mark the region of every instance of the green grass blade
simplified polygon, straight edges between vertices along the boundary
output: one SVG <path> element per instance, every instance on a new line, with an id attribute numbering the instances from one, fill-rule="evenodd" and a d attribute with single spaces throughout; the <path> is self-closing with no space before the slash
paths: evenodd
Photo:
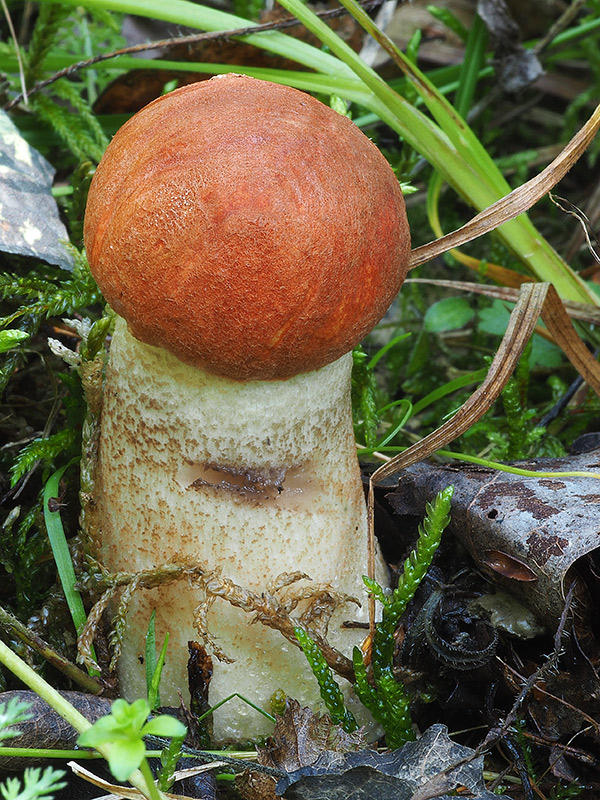
<path id="1" fill-rule="evenodd" d="M 65 466 L 55 471 L 46 482 L 44 489 L 44 518 L 52 551 L 63 590 L 78 635 L 86 622 L 86 616 L 80 594 L 75 587 L 76 579 L 75 573 L 59 511 L 51 511 L 48 504 L 52 499 L 58 497 L 60 482 L 67 469 L 75 463 L 77 459 L 73 459 Z"/>
<path id="2" fill-rule="evenodd" d="M 312 11 L 299 0 L 282 0 L 281 4 L 321 40 L 331 52 L 325 52 L 278 31 L 270 31 L 238 37 L 239 39 L 292 59 L 330 77 L 347 78 L 358 77 L 370 93 L 364 95 L 364 107 L 373 112 L 403 137 L 435 167 L 455 190 L 478 210 L 483 210 L 508 193 L 508 184 L 477 137 L 444 96 L 398 49 L 377 27 L 355 0 L 341 0 L 361 25 L 393 53 L 435 119 L 437 124 L 397 93 Z M 552 283 L 563 298 L 597 304 L 600 300 L 557 254 L 524 215 L 498 228 L 498 235 L 509 249 L 538 280 Z M 248 24 L 243 18 L 181 0 L 68 0 L 69 4 L 138 14 L 207 30 L 224 30 L 238 28 Z"/>
<path id="3" fill-rule="evenodd" d="M 64 0 L 70 5 L 92 9 L 99 9 L 137 15 L 208 31 L 226 30 L 252 27 L 254 23 L 244 18 L 185 0 L 83 0 Z M 273 30 L 260 33 L 241 36 L 236 39 L 259 47 L 270 52 L 292 59 L 313 69 L 333 75 L 351 76 L 351 72 L 344 63 L 327 53 L 300 40 L 277 31 Z M 53 0 L 40 0 L 44 2 L 53 2 Z"/>
<path id="4" fill-rule="evenodd" d="M 458 88 L 454 100 L 454 105 L 459 114 L 465 118 L 473 104 L 476 87 L 484 65 L 487 42 L 487 29 L 480 16 L 476 14 L 467 37 L 464 59 L 461 65 Z"/>
<path id="5" fill-rule="evenodd" d="M 480 211 L 510 192 L 510 187 L 488 153 L 468 125 L 439 91 L 376 26 L 355 0 L 340 0 L 361 25 L 395 55 L 438 124 L 433 123 L 396 93 L 300 0 L 281 0 L 281 4 L 297 17 L 361 78 L 374 94 L 376 99 L 371 108 L 431 163 L 457 192 Z M 599 305 L 599 299 L 559 256 L 535 228 L 525 214 L 497 228 L 497 234 L 511 251 L 539 281 L 552 283 L 563 298 Z"/>
<path id="6" fill-rule="evenodd" d="M 77 635 L 81 633 L 87 619 L 81 596 L 75 586 L 76 582 L 76 577 L 59 510 L 51 510 L 49 504 L 52 499 L 59 496 L 60 481 L 68 468 L 77 463 L 77 459 L 72 459 L 68 464 L 54 472 L 46 482 L 44 489 L 43 504 L 44 519 L 50 544 L 63 590 Z M 99 676 L 98 670 L 88 670 L 91 676 Z M 91 656 L 95 659 L 93 651 Z"/>

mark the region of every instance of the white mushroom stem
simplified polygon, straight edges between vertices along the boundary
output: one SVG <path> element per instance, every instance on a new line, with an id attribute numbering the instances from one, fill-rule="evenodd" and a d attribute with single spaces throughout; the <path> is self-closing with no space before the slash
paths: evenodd
<path id="1" fill-rule="evenodd" d="M 362 577 L 366 572 L 367 534 L 366 512 L 353 435 L 350 402 L 351 354 L 321 369 L 283 381 L 240 382 L 215 376 L 185 364 L 166 351 L 140 342 L 129 333 L 125 322 L 119 318 L 112 342 L 105 386 L 99 454 L 94 494 L 95 524 L 100 559 L 112 571 L 137 571 L 190 559 L 258 593 L 282 573 L 302 571 L 316 584 L 329 584 L 335 590 L 361 599 L 362 609 L 348 603 L 336 611 L 329 630 L 329 642 L 349 656 L 366 631 L 341 628 L 343 620 L 367 620 L 367 603 Z M 268 710 L 271 696 L 278 688 L 306 705 L 319 706 L 318 688 L 302 653 L 275 631 L 251 622 L 248 614 L 217 597 L 208 614 L 208 629 L 233 664 L 216 661 L 208 699 L 212 705 L 235 691 Z M 161 702 L 179 704 L 178 691 L 187 701 L 187 642 L 199 638 L 194 626 L 194 610 L 204 598 L 182 581 L 137 593 L 130 611 L 119 671 L 123 693 L 129 700 L 145 695 L 144 637 L 152 609 L 156 609 L 157 641 L 170 634 L 168 654 L 161 685 Z M 216 739 L 255 737 L 270 731 L 269 722 L 237 699 L 222 706 L 215 715 Z M 385 567 L 379 562 L 378 579 L 386 581 Z"/>

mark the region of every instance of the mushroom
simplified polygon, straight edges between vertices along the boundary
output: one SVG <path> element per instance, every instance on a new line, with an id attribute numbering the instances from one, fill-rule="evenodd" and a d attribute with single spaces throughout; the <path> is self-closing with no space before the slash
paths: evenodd
<path id="1" fill-rule="evenodd" d="M 111 571 L 148 569 L 164 563 L 198 563 L 260 594 L 282 574 L 302 572 L 316 584 L 361 599 L 363 608 L 338 608 L 329 625 L 329 642 L 347 654 L 365 633 L 341 626 L 345 618 L 365 619 L 366 511 L 353 434 L 350 400 L 351 350 L 381 319 L 405 279 L 410 245 L 403 196 L 395 174 L 374 144 L 348 119 L 301 91 L 233 73 L 183 87 L 148 104 L 117 132 L 98 167 L 89 192 L 84 237 L 91 270 L 117 318 L 106 375 L 95 488 L 90 506 L 94 511 L 93 538 L 98 556 Z M 236 691 L 264 708 L 278 688 L 308 705 L 318 702 L 318 688 L 301 652 L 275 631 L 251 622 L 251 616 L 218 597 L 211 605 L 205 621 L 217 645 L 232 662 L 215 664 L 208 698 L 212 705 Z M 157 638 L 170 631 L 170 643 L 161 686 L 162 701 L 177 702 L 186 685 L 187 641 L 196 638 L 194 611 L 203 599 L 197 590 L 181 582 L 135 593 L 118 670 L 123 693 L 130 699 L 144 695 L 143 641 L 152 609 L 156 609 Z M 215 739 L 254 737 L 268 731 L 268 723 L 251 708 L 237 701 L 224 704 L 215 714 Z M 388 576 L 380 559 L 376 573 L 384 584 Z"/>

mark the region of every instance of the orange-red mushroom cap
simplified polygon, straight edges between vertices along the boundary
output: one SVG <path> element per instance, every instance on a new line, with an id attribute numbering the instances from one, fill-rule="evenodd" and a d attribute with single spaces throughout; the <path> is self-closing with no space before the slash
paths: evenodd
<path id="1" fill-rule="evenodd" d="M 125 318 L 132 333 L 146 343 L 166 348 L 182 361 L 234 379 L 249 380 L 285 378 L 323 366 L 351 350 L 380 320 L 404 281 L 410 248 L 410 237 L 402 193 L 394 173 L 375 145 L 349 120 L 308 95 L 291 88 L 238 75 L 228 75 L 181 88 L 150 103 L 120 129 L 108 147 L 91 184 L 83 234 L 91 270 L 110 305 Z"/>

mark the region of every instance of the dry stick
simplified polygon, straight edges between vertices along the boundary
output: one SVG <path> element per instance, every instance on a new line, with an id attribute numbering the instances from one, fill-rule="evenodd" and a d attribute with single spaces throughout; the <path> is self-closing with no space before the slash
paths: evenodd
<path id="1" fill-rule="evenodd" d="M 600 763 L 600 759 L 596 758 L 590 753 L 569 743 L 560 744 L 561 754 L 570 756 L 589 766 L 597 768 Z M 551 746 L 557 743 L 541 735 L 537 735 L 527 731 L 522 731 L 522 735 L 534 744 L 547 747 Z M 568 742 L 571 742 L 582 733 L 587 732 L 588 728 L 584 728 L 576 732 Z M 540 691 L 539 685 L 535 691 Z M 576 708 L 575 711 L 581 711 Z"/>
<path id="2" fill-rule="evenodd" d="M 518 300 L 520 288 L 483 284 L 474 282 L 423 278 L 409 278 L 404 283 L 418 283 L 425 284 L 483 295 L 492 299 L 498 299 L 510 303 L 514 303 Z M 600 325 L 600 307 L 581 302 L 562 299 L 562 303 L 570 318 L 596 325 Z M 523 281 L 527 283 L 536 281 Z"/>
<path id="3" fill-rule="evenodd" d="M 575 587 L 574 581 L 567 592 L 564 606 L 554 638 L 554 644 L 553 651 L 545 663 L 527 678 L 512 707 L 501 726 L 491 730 L 476 749 L 476 754 L 481 755 L 492 747 L 507 733 L 509 728 L 516 721 L 520 707 L 529 693 L 540 679 L 550 670 L 556 666 L 562 652 L 562 643 L 569 612 L 571 608 Z"/>
<path id="4" fill-rule="evenodd" d="M 551 669 L 555 667 L 560 657 L 562 649 L 562 641 L 572 602 L 575 587 L 575 583 L 572 583 L 567 594 L 562 614 L 555 634 L 553 651 L 544 664 L 535 671 L 524 683 L 507 716 L 502 724 L 490 730 L 483 740 L 471 754 L 459 760 L 448 765 L 430 780 L 434 787 L 436 779 L 446 775 L 464 765 L 473 761 L 487 752 L 505 737 L 510 727 L 516 721 L 520 707 L 529 693 L 538 681 Z M 428 793 L 427 783 L 417 791 L 413 799 L 418 796 L 418 800 L 430 800 L 439 795 Z"/>
<path id="5" fill-rule="evenodd" d="M 21 95 L 25 100 L 25 104 L 27 104 L 26 88 L 24 67 L 19 44 L 6 1 L 7 0 L 1 0 L 2 7 L 12 40 L 13 40 L 15 48 L 15 52 L 18 64 L 19 76 L 23 94 Z"/>
<path id="6" fill-rule="evenodd" d="M 551 44 L 556 36 L 569 25 L 575 19 L 582 7 L 586 4 L 587 0 L 573 0 L 570 6 L 564 10 L 560 17 L 553 23 L 546 35 L 539 40 L 533 50 L 538 55 Z"/>
<path id="7" fill-rule="evenodd" d="M 8 111 L 18 104 L 21 100 L 25 100 L 49 85 L 62 78 L 69 77 L 83 69 L 120 56 L 135 54 L 156 49 L 163 49 L 186 44 L 193 44 L 239 37 L 267 31 L 284 29 L 303 24 L 295 18 L 289 17 L 282 20 L 254 24 L 240 28 L 221 31 L 207 32 L 185 36 L 169 38 L 126 47 L 77 62 L 55 73 L 48 78 L 35 84 L 31 89 L 23 91 L 4 106 L 4 110 Z M 349 13 L 345 8 L 335 8 L 316 13 L 322 19 L 335 18 Z M 360 5 L 368 10 L 381 5 L 381 0 L 366 0 Z"/>
<path id="8" fill-rule="evenodd" d="M 600 736 L 600 723 L 581 709 L 562 698 L 548 691 L 540 685 L 536 687 L 536 691 L 555 702 L 574 714 L 579 716 L 588 723 L 588 727 L 594 730 L 596 737 Z M 511 677 L 517 678 L 522 680 L 523 676 L 516 670 L 502 661 L 504 667 L 511 675 Z M 555 741 L 553 744 L 557 744 Z"/>
<path id="9" fill-rule="evenodd" d="M 600 128 L 600 105 L 598 105 L 591 116 L 581 129 L 576 133 L 557 158 L 552 161 L 543 171 L 478 214 L 462 227 L 434 241 L 415 249 L 411 253 L 409 269 L 431 260 L 484 234 L 493 231 L 502 224 L 515 218 L 529 209 L 561 180 L 587 148 Z"/>
<path id="10" fill-rule="evenodd" d="M 103 685 L 53 649 L 45 641 L 3 608 L 0 605 L 0 627 L 10 636 L 15 636 L 25 644 L 40 654 L 49 663 L 86 691 L 93 694 L 98 694 L 104 689 Z"/>

